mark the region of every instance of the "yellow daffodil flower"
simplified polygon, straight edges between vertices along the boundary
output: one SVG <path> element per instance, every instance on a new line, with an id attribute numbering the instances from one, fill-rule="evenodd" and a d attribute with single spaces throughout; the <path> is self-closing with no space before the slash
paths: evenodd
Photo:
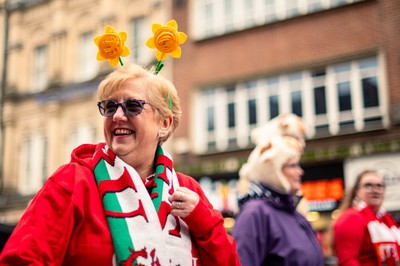
<path id="1" fill-rule="evenodd" d="M 146 44 L 149 48 L 153 49 L 157 49 L 156 56 L 157 60 L 161 61 L 167 58 L 169 53 L 173 58 L 181 58 L 181 50 L 180 45 L 184 43 L 187 39 L 187 35 L 182 32 L 178 32 L 178 25 L 175 20 L 171 20 L 164 26 L 157 23 L 152 25 L 152 31 L 154 35 L 153 37 L 149 38 Z"/>
<path id="2" fill-rule="evenodd" d="M 107 25 L 103 35 L 96 36 L 94 39 L 95 44 L 98 46 L 99 50 L 97 54 L 97 60 L 101 61 L 108 59 L 109 64 L 114 67 L 116 67 L 119 61 L 123 65 L 122 61 L 120 58 L 121 56 L 124 57 L 130 54 L 129 48 L 124 45 L 127 39 L 127 32 L 116 32 L 113 27 Z"/>

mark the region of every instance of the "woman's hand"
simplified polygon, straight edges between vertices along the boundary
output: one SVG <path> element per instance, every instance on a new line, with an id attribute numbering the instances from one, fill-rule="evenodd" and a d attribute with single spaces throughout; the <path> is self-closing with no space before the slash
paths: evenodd
<path id="1" fill-rule="evenodd" d="M 185 187 L 178 187 L 175 191 L 168 199 L 171 203 L 171 213 L 173 216 L 177 216 L 183 218 L 190 214 L 197 205 L 199 201 L 199 197 L 198 194 Z"/>

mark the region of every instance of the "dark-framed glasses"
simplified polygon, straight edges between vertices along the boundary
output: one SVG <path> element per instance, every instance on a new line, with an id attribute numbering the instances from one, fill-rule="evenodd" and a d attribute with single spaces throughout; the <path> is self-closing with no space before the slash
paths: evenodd
<path id="1" fill-rule="evenodd" d="M 283 165 L 284 169 L 285 167 L 293 169 L 300 169 L 301 167 L 302 166 L 298 163 L 287 163 L 289 164 L 285 164 Z"/>
<path id="2" fill-rule="evenodd" d="M 371 190 L 373 189 L 377 191 L 383 191 L 385 188 L 385 184 L 379 183 L 364 183 L 366 184 L 362 184 L 362 187 L 367 190 L 369 191 L 373 191 Z"/>
<path id="3" fill-rule="evenodd" d="M 123 111 L 126 116 L 136 116 L 140 114 L 143 110 L 144 109 L 144 105 L 147 104 L 157 109 L 157 107 L 148 102 L 144 100 L 134 99 L 128 99 L 122 102 L 121 103 L 111 99 L 101 101 L 97 103 L 97 105 L 99 109 L 100 114 L 106 117 L 110 117 L 113 116 L 116 112 L 120 105 Z"/>

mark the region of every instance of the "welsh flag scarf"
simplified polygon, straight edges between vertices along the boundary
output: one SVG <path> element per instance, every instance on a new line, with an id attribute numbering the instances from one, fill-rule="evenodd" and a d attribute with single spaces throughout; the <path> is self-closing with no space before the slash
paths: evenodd
<path id="1" fill-rule="evenodd" d="M 170 155 L 159 146 L 156 152 L 156 169 L 153 183 L 151 187 L 147 188 L 135 169 L 121 160 L 103 142 L 98 148 L 93 158 L 95 168 L 94 173 L 100 195 L 102 199 L 105 213 L 113 241 L 117 265 L 129 266 L 133 265 L 192 266 L 192 245 L 188 227 L 182 219 L 170 215 L 171 205 L 167 199 L 179 185 Z"/>
<path id="2" fill-rule="evenodd" d="M 361 211 L 368 219 L 368 229 L 378 260 L 376 265 L 383 266 L 399 266 L 400 264 L 399 253 L 400 255 L 400 229 L 396 223 L 390 215 L 384 211 L 380 211 L 377 216 L 369 207 L 365 206 Z"/>

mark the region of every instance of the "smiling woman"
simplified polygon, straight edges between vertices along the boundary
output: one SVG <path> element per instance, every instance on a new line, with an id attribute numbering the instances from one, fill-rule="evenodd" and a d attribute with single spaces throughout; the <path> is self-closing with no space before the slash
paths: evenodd
<path id="1" fill-rule="evenodd" d="M 174 59 L 181 56 L 181 45 L 187 40 L 186 34 L 178 31 L 178 23 L 172 19 L 164 26 L 155 22 L 152 28 L 153 37 L 148 38 L 147 45 L 156 51 L 158 62 L 155 67 L 147 69 L 135 64 L 124 65 L 121 58 L 131 53 L 125 45 L 127 33 L 115 31 L 111 26 L 106 26 L 103 35 L 96 36 L 94 41 L 98 49 L 97 60 L 106 60 L 114 67 L 121 65 L 102 80 L 98 88 L 98 109 L 103 118 L 104 143 L 82 145 L 73 150 L 71 162 L 60 167 L 47 181 L 27 209 L 0 256 L 0 265 L 95 265 L 99 266 L 120 265 L 163 265 L 200 266 L 210 265 L 231 266 L 240 265 L 234 240 L 226 231 L 221 213 L 213 208 L 197 181 L 191 177 L 175 171 L 172 158 L 162 146 L 176 129 L 181 118 L 181 107 L 177 91 L 172 82 L 157 74 L 163 66 L 162 61 L 170 54 Z"/>
<path id="2" fill-rule="evenodd" d="M 119 67 L 107 76 L 100 84 L 98 90 L 98 106 L 100 114 L 104 116 L 103 123 L 105 143 L 83 145 L 73 150 L 71 162 L 61 167 L 49 179 L 30 205 L 1 254 L 0 265 L 29 265 L 37 263 L 44 265 L 153 265 L 156 261 L 157 265 L 221 265 L 225 266 L 240 265 L 234 239 L 226 233 L 221 214 L 213 208 L 197 181 L 190 177 L 174 170 L 172 158 L 162 146 L 174 131 L 179 123 L 181 112 L 178 94 L 173 84 L 161 76 L 155 75 L 153 69 L 146 69 L 133 64 Z"/>
<path id="3" fill-rule="evenodd" d="M 382 207 L 384 199 L 385 185 L 383 177 L 377 171 L 365 170 L 357 176 L 355 184 L 346 196 L 340 208 L 342 213 L 334 224 L 334 245 L 337 257 L 340 265 L 399 265 L 400 237 L 400 230 L 398 225 L 392 217 Z"/>

